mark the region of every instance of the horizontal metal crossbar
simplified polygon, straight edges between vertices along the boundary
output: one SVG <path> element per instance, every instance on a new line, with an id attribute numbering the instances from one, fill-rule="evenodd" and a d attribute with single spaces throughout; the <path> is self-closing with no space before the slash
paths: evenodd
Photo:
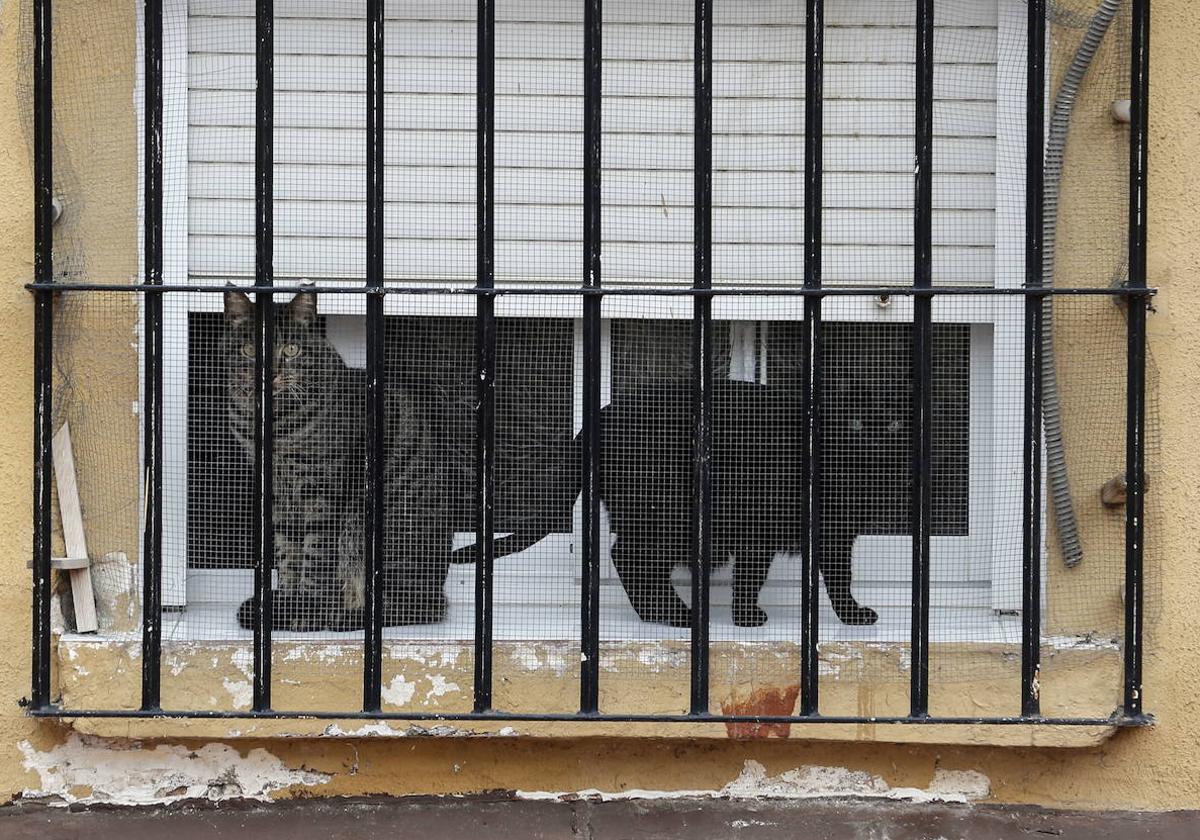
<path id="1" fill-rule="evenodd" d="M 1109 287 L 991 287 L 935 286 L 916 288 L 905 286 L 839 287 L 806 288 L 799 286 L 728 286 L 713 288 L 655 285 L 599 288 L 552 286 L 519 286 L 484 288 L 473 286 L 336 286 L 279 284 L 271 286 L 245 285 L 230 287 L 194 284 L 129 284 L 61 283 L 26 283 L 29 291 L 143 293 L 153 295 L 172 293 L 222 294 L 231 288 L 243 293 L 293 294 L 303 292 L 319 294 L 382 295 L 454 295 L 480 297 L 511 296 L 611 297 L 634 296 L 665 296 L 711 298 L 744 296 L 820 298 L 827 297 L 874 297 L 885 296 L 908 297 L 963 296 L 1029 297 L 1088 296 L 1130 298 L 1154 296 L 1158 289 L 1123 286 Z"/>
<path id="2" fill-rule="evenodd" d="M 35 717 L 135 719 L 139 718 L 261 719 L 360 720 L 389 720 L 419 722 L 530 722 L 645 723 L 792 724 L 868 724 L 885 725 L 897 724 L 966 726 L 975 725 L 1032 725 L 1140 727 L 1154 725 L 1153 717 L 1147 715 L 1132 717 L 1116 712 L 1110 717 L 947 717 L 927 715 L 922 717 L 902 716 L 744 716 L 717 714 L 645 714 L 513 713 L 498 711 L 480 713 L 440 714 L 375 711 L 365 712 L 300 711 L 280 710 L 259 711 L 171 710 L 148 711 L 125 709 L 103 710 L 78 710 L 50 707 L 28 710 Z"/>

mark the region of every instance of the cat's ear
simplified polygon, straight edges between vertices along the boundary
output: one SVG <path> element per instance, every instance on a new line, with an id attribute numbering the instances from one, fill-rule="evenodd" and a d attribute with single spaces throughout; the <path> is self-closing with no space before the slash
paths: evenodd
<path id="1" fill-rule="evenodd" d="M 315 293 L 310 291 L 303 291 L 296 294 L 294 298 L 287 305 L 286 310 L 289 317 L 300 326 L 308 327 L 315 323 L 317 315 L 317 298 Z M 312 283 L 303 283 L 301 287 L 311 287 Z"/>
<path id="2" fill-rule="evenodd" d="M 238 326 L 253 317 L 253 304 L 245 293 L 228 288 L 224 296 L 224 311 L 226 322 L 233 326 Z"/>

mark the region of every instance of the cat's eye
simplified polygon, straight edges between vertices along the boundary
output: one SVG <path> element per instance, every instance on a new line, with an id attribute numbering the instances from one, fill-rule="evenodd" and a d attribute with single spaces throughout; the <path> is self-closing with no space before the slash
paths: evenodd
<path id="1" fill-rule="evenodd" d="M 890 422 L 888 426 L 888 432 L 896 432 L 900 430 L 902 426 L 902 420 L 897 419 Z"/>
<path id="2" fill-rule="evenodd" d="M 254 358 L 255 354 L 255 344 L 248 342 L 243 344 L 241 350 L 242 355 L 248 358 Z"/>
<path id="3" fill-rule="evenodd" d="M 300 354 L 300 347 L 294 343 L 288 343 L 283 346 L 282 351 L 283 356 L 287 358 L 294 358 Z"/>

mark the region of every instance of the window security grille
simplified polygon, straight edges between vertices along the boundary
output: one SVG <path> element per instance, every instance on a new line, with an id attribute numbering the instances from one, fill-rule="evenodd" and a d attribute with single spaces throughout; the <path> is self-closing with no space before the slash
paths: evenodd
<path id="1" fill-rule="evenodd" d="M 192 92 L 191 150 L 248 132 L 244 160 L 197 157 L 187 232 L 195 266 L 180 279 L 164 268 L 164 183 L 171 119 L 164 111 L 164 18 L 180 5 L 144 0 L 144 283 L 116 285 L 56 281 L 52 257 L 51 0 L 35 0 L 36 359 L 33 685 L 29 709 L 35 716 L 158 716 L 845 723 L 867 718 L 820 714 L 820 641 L 876 639 L 908 643 L 910 711 L 873 722 L 1143 724 L 1142 663 L 1145 423 L 1147 0 L 1132 0 L 1128 281 L 1117 287 L 1054 286 L 1044 271 L 1047 3 L 1020 4 L 1022 55 L 1004 57 L 995 43 L 958 71 L 941 38 L 997 38 L 1002 25 L 967 15 L 952 33 L 934 27 L 950 0 L 895 3 L 911 42 L 865 20 L 863 55 L 847 54 L 842 4 L 811 0 L 779 21 L 724 20 L 718 0 L 650 3 L 629 31 L 612 28 L 598 0 L 546 14 L 568 37 L 548 46 L 530 10 L 497 18 L 498 0 L 480 0 L 473 20 L 411 20 L 379 0 L 313 25 L 362 36 L 357 53 L 303 42 L 292 10 L 277 19 L 274 2 L 212 4 L 183 58 L 207 85 Z M 55 294 L 133 294 L 142 305 L 142 397 L 141 696 L 139 709 L 63 708 L 51 695 L 52 416 Z M 1038 692 L 1043 633 L 1045 466 L 1053 440 L 1043 416 L 1050 306 L 1106 297 L 1121 301 L 1127 316 L 1123 701 L 1112 717 L 1045 717 Z M 1017 622 L 1022 660 L 1019 716 L 959 717 L 930 714 L 930 644 L 972 640 L 939 617 L 949 592 L 976 599 L 989 629 Z M 207 605 L 253 648 L 252 707 L 238 711 L 162 708 L 163 643 L 196 630 Z M 273 644 L 316 635 L 362 638 L 362 704 L 339 712 L 273 709 Z M 385 711 L 384 651 L 390 638 L 470 641 L 475 672 L 470 712 Z M 611 712 L 600 701 L 606 643 L 629 638 L 686 642 L 691 677 L 687 708 L 676 713 Z M 514 638 L 578 639 L 578 712 L 504 711 L 494 700 L 496 643 Z M 714 644 L 784 640 L 798 647 L 796 708 L 777 714 L 714 712 L 710 674 Z M 361 559 L 361 580 L 335 620 L 322 597 L 300 597 L 307 575 L 338 577 L 342 567 L 296 565 L 320 491 L 289 498 L 297 470 L 336 460 L 339 506 L 325 554 Z M 997 135 L 962 128 L 1005 97 L 1021 99 L 1020 219 L 1008 221 L 975 189 L 1001 178 Z M 295 458 L 289 403 L 336 390 L 337 446 Z M 912 121 L 859 145 L 855 109 L 892 83 L 871 65 L 888 51 L 907 50 L 910 75 L 875 118 Z M 757 41 L 789 21 L 795 40 L 775 89 L 753 87 Z M 245 40 L 241 85 L 218 74 L 222 52 L 207 36 Z M 876 178 L 862 160 L 899 151 L 907 172 Z M 1020 575 L 989 562 L 1010 525 Z M 1001 91 L 993 76 L 1004 59 L 1020 67 L 1024 91 Z M 299 329 L 313 329 L 326 366 L 301 379 L 311 353 Z M 304 145 L 334 135 L 359 143 L 305 158 Z M 423 79 L 421 88 L 396 93 L 392 67 Z M 1024 253 L 1019 270 L 1007 265 L 1002 236 Z M 1008 0 L 976 6 L 1013 20 Z M 1006 486 L 1001 454 L 1021 463 Z M 237 294 L 222 298 L 224 279 L 241 279 Z M 316 223 L 302 214 L 312 202 L 326 208 Z M 780 160 L 747 171 L 736 159 Z M 469 166 L 451 159 L 474 144 Z M 231 585 L 249 597 L 222 600 Z"/>

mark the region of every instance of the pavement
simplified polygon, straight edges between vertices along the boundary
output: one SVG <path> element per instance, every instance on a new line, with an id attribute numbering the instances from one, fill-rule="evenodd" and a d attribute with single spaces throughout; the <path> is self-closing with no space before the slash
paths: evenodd
<path id="1" fill-rule="evenodd" d="M 662 840 L 684 838 L 734 838 L 748 840 L 968 840 L 1055 838 L 1059 840 L 1141 840 L 1195 840 L 1200 837 L 1200 811 L 1163 813 L 1054 811 L 1029 807 L 980 805 L 964 806 L 842 800 L 772 801 L 681 799 L 602 801 L 586 800 L 523 801 L 499 797 L 426 798 L 309 799 L 270 803 L 197 803 L 148 808 L 93 807 L 79 810 L 22 801 L 0 809 L 0 840 L 100 840 L 192 840 L 228 837 L 247 840 L 352 838 L 356 840 L 483 840 L 494 837 L 516 840 L 550 838 L 569 840 Z"/>

